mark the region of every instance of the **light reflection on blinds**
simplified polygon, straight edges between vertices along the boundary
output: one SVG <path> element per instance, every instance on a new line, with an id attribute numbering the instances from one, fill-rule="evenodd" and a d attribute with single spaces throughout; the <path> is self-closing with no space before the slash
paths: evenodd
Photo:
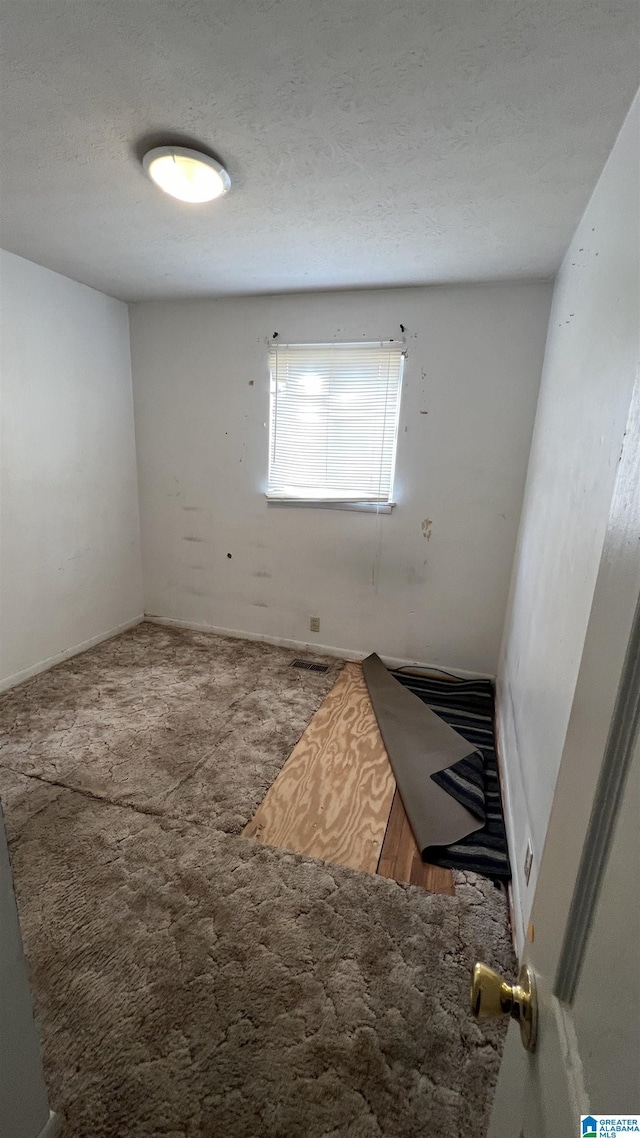
<path id="1" fill-rule="evenodd" d="M 358 343 L 348 344 L 290 345 L 273 344 L 269 354 L 271 381 L 270 441 L 268 497 L 281 499 L 330 500 L 348 502 L 390 502 L 392 493 L 404 352 L 402 343 Z"/>

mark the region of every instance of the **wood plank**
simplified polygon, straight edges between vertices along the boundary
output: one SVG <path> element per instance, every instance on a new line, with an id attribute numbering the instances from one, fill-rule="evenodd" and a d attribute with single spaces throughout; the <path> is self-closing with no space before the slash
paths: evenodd
<path id="1" fill-rule="evenodd" d="M 396 791 L 398 807 L 401 813 L 400 837 L 396 853 L 395 880 L 410 883 L 416 842 L 407 816 L 404 807 L 400 793 Z"/>
<path id="2" fill-rule="evenodd" d="M 348 662 L 243 833 L 245 837 L 372 873 L 448 895 L 454 894 L 452 871 L 423 862 L 404 808 L 377 725 L 360 665 Z"/>
<path id="3" fill-rule="evenodd" d="M 420 886 L 430 891 L 453 896 L 455 891 L 452 870 L 428 864 L 423 861 L 408 820 L 400 794 L 396 789 L 377 871 L 381 875 L 395 880 Z"/>
<path id="4" fill-rule="evenodd" d="M 397 789 L 394 796 L 388 824 L 377 868 L 377 874 L 396 880 L 396 856 L 402 833 L 404 809 Z"/>
<path id="5" fill-rule="evenodd" d="M 259 841 L 365 871 L 376 872 L 395 790 L 395 781 L 369 698 L 361 667 L 354 663 L 347 663 L 252 819 L 244 829 L 243 834 Z"/>

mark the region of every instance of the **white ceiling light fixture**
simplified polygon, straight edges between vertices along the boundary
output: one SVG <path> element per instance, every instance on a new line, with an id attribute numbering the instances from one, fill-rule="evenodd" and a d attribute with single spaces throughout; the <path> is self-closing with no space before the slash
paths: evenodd
<path id="1" fill-rule="evenodd" d="M 173 146 L 161 146 L 153 149 L 146 153 L 143 159 L 143 168 L 156 185 L 170 195 L 182 201 L 195 204 L 211 201 L 227 193 L 231 184 L 227 171 L 214 159 L 205 154 L 195 150 Z"/>

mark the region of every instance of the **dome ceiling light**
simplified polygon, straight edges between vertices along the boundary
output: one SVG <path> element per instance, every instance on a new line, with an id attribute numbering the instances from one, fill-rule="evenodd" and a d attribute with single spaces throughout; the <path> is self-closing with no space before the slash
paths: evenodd
<path id="1" fill-rule="evenodd" d="M 193 203 L 201 203 L 211 201 L 227 193 L 231 183 L 227 171 L 214 159 L 205 154 L 195 150 L 174 146 L 161 146 L 153 149 L 146 153 L 142 162 L 144 170 L 153 181 L 157 185 L 168 194 L 184 202 Z"/>

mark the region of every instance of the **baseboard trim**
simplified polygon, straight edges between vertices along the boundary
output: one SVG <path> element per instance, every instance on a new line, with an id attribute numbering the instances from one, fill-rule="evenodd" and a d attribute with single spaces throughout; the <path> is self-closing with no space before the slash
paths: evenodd
<path id="1" fill-rule="evenodd" d="M 62 661 L 86 651 L 98 644 L 114 637 L 125 631 L 138 625 L 145 619 L 142 614 L 123 623 L 82 642 L 62 651 L 19 672 L 0 680 L 0 692 L 10 689 L 40 673 L 50 669 Z"/>
<path id="2" fill-rule="evenodd" d="M 508 761 L 509 747 L 506 739 L 513 733 L 513 716 L 510 691 L 498 676 L 496 687 L 495 736 L 496 742 L 496 755 L 500 779 L 506 835 L 512 871 L 512 876 L 508 891 L 513 939 L 517 958 L 522 960 L 525 938 L 524 918 L 520 882 L 518 874 L 518 860 L 520 848 L 517 842 L 514 822 L 513 793 L 509 772 L 517 761 L 517 756 L 511 755 Z M 511 722 L 512 731 L 508 732 L 506 728 L 507 716 Z"/>
<path id="3" fill-rule="evenodd" d="M 143 620 L 161 625 L 211 633 L 232 638 L 255 641 L 301 651 L 307 651 L 351 661 L 360 662 L 370 653 L 364 651 L 355 651 L 312 642 L 307 642 L 209 625 L 204 623 L 174 619 L 146 613 Z M 380 653 L 381 657 L 386 665 L 393 667 L 415 667 L 445 671 L 463 679 L 495 679 L 491 674 L 465 670 L 453 666 L 435 665 L 428 662 L 390 656 Z"/>

